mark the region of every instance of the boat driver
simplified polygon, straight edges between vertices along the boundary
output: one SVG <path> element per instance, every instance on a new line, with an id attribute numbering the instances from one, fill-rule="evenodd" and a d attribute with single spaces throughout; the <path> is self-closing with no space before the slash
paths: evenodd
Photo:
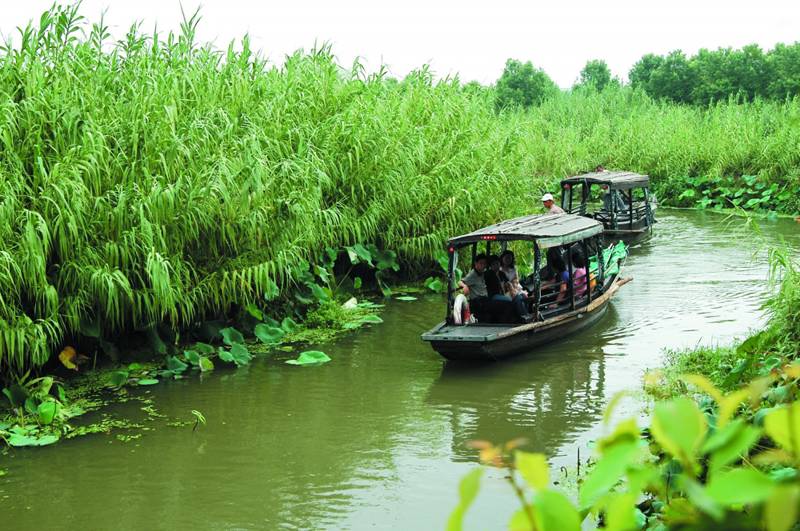
<path id="1" fill-rule="evenodd" d="M 565 212 L 562 208 L 555 204 L 553 195 L 550 193 L 545 193 L 541 199 L 546 210 L 548 214 L 564 214 Z"/>

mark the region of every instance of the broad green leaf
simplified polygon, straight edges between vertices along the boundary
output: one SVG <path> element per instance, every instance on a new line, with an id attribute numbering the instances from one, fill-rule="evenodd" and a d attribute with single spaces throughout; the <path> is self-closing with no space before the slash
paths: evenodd
<path id="1" fill-rule="evenodd" d="M 636 493 L 614 494 L 606 504 L 605 519 L 605 529 L 609 531 L 626 531 L 638 529 L 635 512 L 637 497 Z"/>
<path id="2" fill-rule="evenodd" d="M 200 356 L 197 351 L 191 350 L 184 351 L 184 356 L 187 361 L 194 366 L 199 366 L 200 361 Z"/>
<path id="3" fill-rule="evenodd" d="M 800 503 L 800 486 L 796 485 L 781 485 L 774 490 L 772 494 L 767 500 L 764 511 L 765 527 L 770 531 L 786 531 L 790 530 L 797 520 Z"/>
<path id="4" fill-rule="evenodd" d="M 520 451 L 515 451 L 515 466 L 530 487 L 535 490 L 545 490 L 549 484 L 549 469 L 547 460 L 545 455 L 540 453 L 531 453 Z"/>
<path id="5" fill-rule="evenodd" d="M 6 439 L 9 445 L 14 447 L 37 446 L 43 446 L 55 443 L 59 440 L 59 436 L 50 434 L 41 436 L 35 436 L 13 433 Z"/>
<path id="6" fill-rule="evenodd" d="M 764 427 L 768 435 L 785 449 L 796 455 L 800 454 L 800 400 L 789 405 L 774 408 L 764 417 Z"/>
<path id="7" fill-rule="evenodd" d="M 636 458 L 639 452 L 639 444 L 635 442 L 624 442 L 608 448 L 598 460 L 581 486 L 579 496 L 581 509 L 587 509 L 593 506 L 595 502 L 621 480 L 627 468 Z"/>
<path id="8" fill-rule="evenodd" d="M 232 353 L 228 350 L 224 349 L 223 347 L 219 347 L 218 350 L 218 355 L 219 359 L 225 362 L 226 362 L 230 363 L 235 361 L 234 360 Z"/>
<path id="9" fill-rule="evenodd" d="M 200 356 L 198 365 L 203 373 L 204 372 L 209 371 L 214 369 L 214 365 L 212 361 L 208 358 L 204 356 Z"/>
<path id="10" fill-rule="evenodd" d="M 693 479 L 683 476 L 679 476 L 680 485 L 693 505 L 711 517 L 715 520 L 719 521 L 724 518 L 724 510 L 718 502 L 710 496 L 705 487 Z"/>
<path id="11" fill-rule="evenodd" d="M 537 531 L 580 531 L 581 519 L 578 512 L 566 496 L 558 491 L 550 490 L 546 490 L 535 493 L 533 500 L 534 512 L 537 527 Z"/>
<path id="12" fill-rule="evenodd" d="M 730 394 L 723 396 L 719 402 L 719 409 L 717 417 L 717 427 L 720 428 L 725 427 L 736 411 L 742 402 L 746 400 L 750 394 L 749 389 L 741 389 Z"/>
<path id="13" fill-rule="evenodd" d="M 694 401 L 686 397 L 680 397 L 669 401 L 656 404 L 651 425 L 651 431 L 655 439 L 669 454 L 678 459 L 687 467 L 693 467 L 696 453 L 705 436 L 707 428 L 705 417 L 700 411 Z"/>
<path id="14" fill-rule="evenodd" d="M 58 404 L 53 401 L 46 401 L 41 403 L 40 403 L 37 410 L 39 423 L 44 425 L 48 425 L 52 423 L 57 412 L 58 408 Z"/>
<path id="15" fill-rule="evenodd" d="M 462 527 L 464 515 L 476 497 L 480 486 L 480 479 L 483 473 L 483 468 L 475 468 L 463 477 L 459 485 L 459 502 L 457 506 L 453 511 L 448 519 L 447 528 L 448 531 L 460 531 Z"/>
<path id="16" fill-rule="evenodd" d="M 234 362 L 238 366 L 242 366 L 247 364 L 251 361 L 252 357 L 249 351 L 244 345 L 240 344 L 235 344 L 230 347 L 230 352 Z"/>
<path id="17" fill-rule="evenodd" d="M 417 299 L 416 297 L 410 296 L 399 296 L 394 298 L 397 300 L 402 301 L 416 301 Z"/>
<path id="18" fill-rule="evenodd" d="M 137 384 L 141 386 L 147 386 L 154 385 L 159 383 L 159 380 L 151 378 L 143 378 L 138 380 Z"/>
<path id="19" fill-rule="evenodd" d="M 711 453 L 711 468 L 717 470 L 726 465 L 747 455 L 748 451 L 760 437 L 762 431 L 752 426 L 748 425 L 741 419 L 736 419 L 735 421 L 718 430 L 706 442 L 703 446 L 703 453 Z"/>
<path id="20" fill-rule="evenodd" d="M 254 334 L 259 340 L 266 344 L 271 345 L 279 343 L 285 334 L 285 331 L 281 328 L 276 328 L 263 323 L 258 325 L 254 329 Z"/>
<path id="21" fill-rule="evenodd" d="M 235 344 L 244 342 L 244 337 L 236 328 L 228 327 L 221 330 L 220 331 L 224 343 L 229 346 Z"/>
<path id="22" fill-rule="evenodd" d="M 290 333 L 295 332 L 299 328 L 299 324 L 289 317 L 286 317 L 281 321 L 280 326 L 286 333 Z"/>
<path id="23" fill-rule="evenodd" d="M 300 354 L 297 359 L 292 360 L 288 360 L 284 363 L 294 365 L 310 366 L 319 365 L 331 361 L 331 358 L 321 351 L 305 351 Z"/>
<path id="24" fill-rule="evenodd" d="M 3 388 L 3 394 L 8 398 L 9 402 L 13 408 L 23 407 L 28 397 L 28 393 L 24 388 L 17 384 L 13 384 L 7 388 Z"/>
<path id="25" fill-rule="evenodd" d="M 715 402 L 720 403 L 723 396 L 721 392 L 705 376 L 698 374 L 689 374 L 681 377 L 681 379 L 696 386 L 714 399 Z"/>
<path id="26" fill-rule="evenodd" d="M 369 314 L 364 316 L 359 320 L 363 323 L 370 323 L 375 324 L 384 323 L 383 319 L 378 316 L 374 314 Z"/>
<path id="27" fill-rule="evenodd" d="M 263 312 L 254 304 L 250 303 L 245 306 L 245 309 L 249 315 L 256 319 L 260 321 L 263 320 Z"/>
<path id="28" fill-rule="evenodd" d="M 362 278 L 357 276 L 353 280 L 353 287 L 356 291 L 357 290 L 361 289 L 363 283 Z"/>
<path id="29" fill-rule="evenodd" d="M 172 372 L 178 374 L 176 373 L 181 373 L 185 371 L 188 367 L 188 365 L 174 356 L 167 356 L 167 369 Z"/>
<path id="30" fill-rule="evenodd" d="M 325 302 L 331 300 L 331 296 L 329 292 L 326 288 L 320 286 L 315 283 L 307 283 L 308 288 L 310 289 L 312 294 L 318 302 Z"/>
<path id="31" fill-rule="evenodd" d="M 432 291 L 436 292 L 440 292 L 444 291 L 445 284 L 439 279 L 431 277 L 428 277 L 424 283 L 426 287 Z"/>
<path id="32" fill-rule="evenodd" d="M 193 349 L 200 354 L 206 355 L 213 354 L 215 351 L 214 347 L 205 343 L 198 342 L 193 345 Z"/>
<path id="33" fill-rule="evenodd" d="M 508 526 L 509 531 L 530 531 L 536 523 L 531 521 L 531 517 L 526 510 L 523 508 L 518 510 L 513 514 Z"/>
<path id="34" fill-rule="evenodd" d="M 127 370 L 132 372 L 133 371 L 137 371 L 145 369 L 144 368 L 144 364 L 143 366 L 141 363 L 135 362 L 128 365 Z"/>
<path id="35" fill-rule="evenodd" d="M 118 388 L 127 383 L 129 376 L 129 372 L 124 370 L 118 370 L 110 373 L 109 376 L 109 383 L 113 388 Z"/>
<path id="36" fill-rule="evenodd" d="M 749 504 L 762 502 L 770 497 L 775 489 L 776 483 L 764 473 L 752 468 L 737 468 L 716 473 L 709 482 L 706 490 L 709 496 L 718 503 L 728 507 L 741 504 Z"/>
<path id="37" fill-rule="evenodd" d="M 351 262 L 354 265 L 359 263 L 363 261 L 373 267 L 372 257 L 369 251 L 362 245 L 362 244 L 358 243 L 350 247 L 345 247 Z"/>

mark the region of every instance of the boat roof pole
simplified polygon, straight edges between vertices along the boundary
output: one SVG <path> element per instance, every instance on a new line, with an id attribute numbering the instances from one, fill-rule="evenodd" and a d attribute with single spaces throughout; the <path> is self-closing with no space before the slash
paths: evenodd
<path id="1" fill-rule="evenodd" d="M 572 245 L 568 245 L 566 249 L 567 253 L 567 261 L 568 281 L 568 285 L 570 305 L 570 309 L 573 310 L 575 309 L 574 289 L 574 277 L 573 268 L 572 253 L 571 251 Z"/>
<path id="2" fill-rule="evenodd" d="M 448 249 L 448 273 L 447 305 L 445 317 L 445 322 L 449 324 L 451 323 L 451 319 L 450 308 L 453 307 L 453 294 L 455 290 L 454 281 L 454 271 L 456 250 L 454 246 L 450 246 Z"/>
<path id="3" fill-rule="evenodd" d="M 533 272 L 534 286 L 534 317 L 538 320 L 540 315 L 539 310 L 541 295 L 540 291 L 541 287 L 540 271 L 541 265 L 541 251 L 535 239 L 533 243 L 534 247 L 534 268 Z"/>

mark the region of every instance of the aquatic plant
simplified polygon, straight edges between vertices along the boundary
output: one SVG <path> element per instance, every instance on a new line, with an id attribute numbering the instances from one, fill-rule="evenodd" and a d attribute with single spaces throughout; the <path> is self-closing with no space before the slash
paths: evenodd
<path id="1" fill-rule="evenodd" d="M 686 376 L 686 381 L 711 399 L 713 407 L 703 412 L 691 397 L 684 396 L 656 403 L 648 430 L 640 430 L 634 418 L 622 421 L 597 442 L 595 461 L 580 483 L 576 500 L 552 485 L 546 456 L 516 450 L 517 442 L 497 445 L 484 441 L 473 442 L 484 464 L 506 469 L 512 490 L 522 506 L 511 518 L 509 528 L 515 530 L 578 530 L 587 518 L 607 529 L 701 529 L 720 528 L 788 530 L 797 522 L 800 503 L 800 401 L 772 408 L 759 419 L 748 418 L 746 403 L 755 408 L 770 378 L 759 380 L 725 395 L 701 375 Z M 451 530 L 461 529 L 467 509 L 478 493 L 481 469 L 476 469 L 463 478 L 460 488 L 460 503 L 453 511 L 447 527 Z M 800 375 L 800 364 L 783 367 L 780 373 L 796 382 Z M 606 423 L 618 400 L 611 400 L 605 415 Z"/>

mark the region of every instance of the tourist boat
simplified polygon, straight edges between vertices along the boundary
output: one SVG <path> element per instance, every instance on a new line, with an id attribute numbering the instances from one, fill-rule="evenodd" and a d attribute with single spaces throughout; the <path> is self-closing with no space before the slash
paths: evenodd
<path id="1" fill-rule="evenodd" d="M 605 313 L 608 303 L 622 285 L 630 280 L 619 277 L 628 250 L 622 242 L 605 247 L 603 243 L 603 224 L 590 218 L 568 214 L 524 216 L 505 221 L 450 240 L 447 247 L 449 255 L 446 319 L 421 336 L 443 357 L 454 360 L 493 360 L 520 353 L 586 328 L 597 321 Z M 457 295 L 458 257 L 465 252 L 471 260 L 465 270 L 471 268 L 478 251 L 479 244 L 485 244 L 485 251 L 488 256 L 496 244 L 500 250 L 512 249 L 518 257 L 532 257 L 532 273 L 521 280 L 529 295 L 527 301 L 533 318 L 532 322 L 499 322 L 487 311 L 477 315 L 477 321 L 458 324 L 466 318 L 458 304 L 463 295 Z M 568 276 L 566 291 L 562 291 L 561 282 L 547 282 L 543 280 L 545 257 L 561 256 Z M 579 277 L 585 284 L 575 283 L 571 249 L 577 245 L 589 266 L 589 274 Z M 489 310 L 497 310 L 498 301 Z M 507 317 L 509 312 L 500 312 Z"/>
<path id="2" fill-rule="evenodd" d="M 634 237 L 651 232 L 655 220 L 654 214 L 656 207 L 655 197 L 649 190 L 649 176 L 628 172 L 603 170 L 571 177 L 561 181 L 561 206 L 565 212 L 589 217 L 603 223 L 606 234 L 619 237 Z"/>

